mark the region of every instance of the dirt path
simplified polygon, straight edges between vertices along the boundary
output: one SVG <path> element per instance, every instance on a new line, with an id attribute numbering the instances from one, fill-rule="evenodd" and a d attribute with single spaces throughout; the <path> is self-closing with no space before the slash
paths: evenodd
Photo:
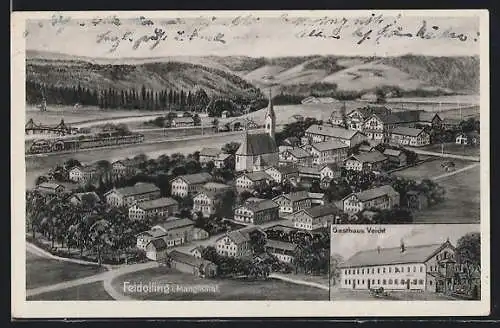
<path id="1" fill-rule="evenodd" d="M 271 273 L 268 277 L 296 284 L 308 286 L 318 288 L 329 291 L 329 287 L 319 283 L 305 281 L 303 280 L 293 279 L 288 277 L 273 273 Z"/>
<path id="2" fill-rule="evenodd" d="M 454 171 L 439 175 L 431 178 L 433 180 L 437 180 L 441 179 L 458 174 L 465 171 L 469 170 L 478 166 L 479 164 L 480 163 L 475 163 Z"/>

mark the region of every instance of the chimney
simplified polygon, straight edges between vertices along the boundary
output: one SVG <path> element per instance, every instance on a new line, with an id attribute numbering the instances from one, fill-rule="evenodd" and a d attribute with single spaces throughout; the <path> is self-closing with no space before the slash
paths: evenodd
<path id="1" fill-rule="evenodd" d="M 405 251 L 405 245 L 403 239 L 401 239 L 401 253 L 404 253 Z"/>
<path id="2" fill-rule="evenodd" d="M 379 246 L 377 246 L 377 252 L 379 255 L 381 251 L 381 247 Z"/>

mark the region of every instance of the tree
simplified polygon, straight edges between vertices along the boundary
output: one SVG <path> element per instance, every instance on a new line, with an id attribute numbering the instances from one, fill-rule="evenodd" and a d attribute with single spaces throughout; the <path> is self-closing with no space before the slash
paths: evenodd
<path id="1" fill-rule="evenodd" d="M 35 185 L 38 185 L 49 181 L 48 177 L 47 177 L 43 175 L 39 176 L 38 176 L 35 181 Z"/>
<path id="2" fill-rule="evenodd" d="M 339 266 L 344 262 L 344 258 L 339 254 L 337 253 L 333 253 L 330 258 L 330 277 L 331 281 L 329 282 L 333 285 L 336 285 L 337 282 L 340 278 L 341 274 L 341 270 Z"/>
<path id="3" fill-rule="evenodd" d="M 201 119 L 199 115 L 197 114 L 195 114 L 192 116 L 194 123 L 195 126 L 200 126 L 201 124 Z"/>
<path id="4" fill-rule="evenodd" d="M 475 298 L 479 298 L 479 288 L 474 282 L 474 277 L 479 277 L 481 269 L 480 261 L 481 255 L 481 237 L 479 232 L 471 232 L 461 237 L 457 242 L 456 253 L 459 265 L 462 267 L 465 278 L 464 282 L 468 289 L 468 293 Z"/>
<path id="5" fill-rule="evenodd" d="M 222 151 L 227 154 L 235 155 L 236 153 L 236 152 L 240 146 L 240 143 L 236 142 L 231 142 L 226 144 L 222 147 Z"/>
<path id="6" fill-rule="evenodd" d="M 385 90 L 381 89 L 383 88 L 378 88 L 375 93 L 376 95 L 376 103 L 386 103 L 386 95 Z"/>

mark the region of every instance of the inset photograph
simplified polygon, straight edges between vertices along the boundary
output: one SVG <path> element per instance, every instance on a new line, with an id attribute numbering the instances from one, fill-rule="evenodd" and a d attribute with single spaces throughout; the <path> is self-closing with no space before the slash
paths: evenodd
<path id="1" fill-rule="evenodd" d="M 481 300 L 480 226 L 475 224 L 431 224 L 421 225 L 333 225 L 331 229 L 330 301 L 349 300 L 395 300 L 412 301 L 459 300 Z"/>

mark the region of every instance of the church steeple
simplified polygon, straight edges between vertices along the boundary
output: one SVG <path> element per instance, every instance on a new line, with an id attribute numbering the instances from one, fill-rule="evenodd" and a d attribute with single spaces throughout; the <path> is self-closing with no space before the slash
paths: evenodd
<path id="1" fill-rule="evenodd" d="M 270 137 L 274 139 L 275 137 L 276 120 L 276 116 L 274 110 L 272 101 L 272 97 L 271 88 L 269 88 L 269 100 L 266 114 L 265 119 L 265 128 L 266 132 Z"/>

